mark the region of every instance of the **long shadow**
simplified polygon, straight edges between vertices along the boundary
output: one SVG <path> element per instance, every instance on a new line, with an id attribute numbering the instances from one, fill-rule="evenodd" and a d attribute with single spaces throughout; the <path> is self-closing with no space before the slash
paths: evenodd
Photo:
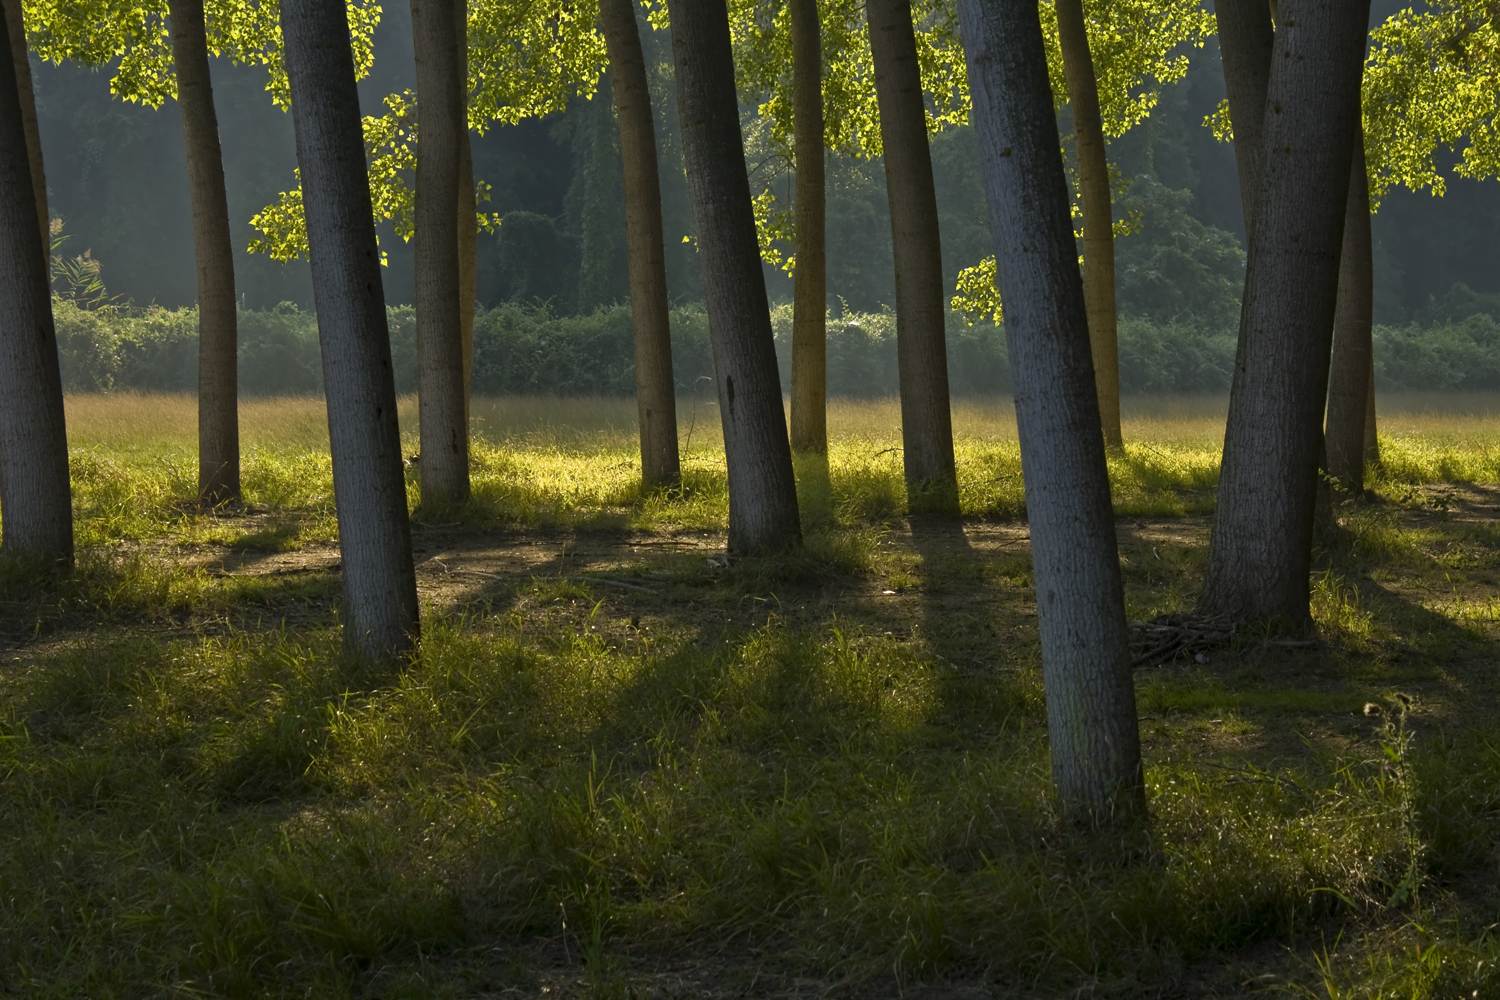
<path id="1" fill-rule="evenodd" d="M 925 641 L 944 666 L 945 678 L 940 687 L 944 716 L 955 721 L 988 713 L 996 724 L 1013 711 L 1034 707 L 1034 682 L 1027 669 L 1039 659 L 1034 613 L 1028 615 L 1024 606 L 1030 599 L 1029 556 L 994 558 L 974 548 L 960 519 L 934 516 L 914 516 L 909 519 L 912 542 L 920 558 L 920 615 Z M 1004 561 L 1025 562 L 1025 568 L 1009 567 L 1019 573 L 1005 573 Z"/>

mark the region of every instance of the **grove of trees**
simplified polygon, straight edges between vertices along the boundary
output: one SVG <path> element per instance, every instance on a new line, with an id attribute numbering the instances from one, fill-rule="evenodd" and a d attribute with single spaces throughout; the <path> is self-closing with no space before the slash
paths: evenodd
<path id="1" fill-rule="evenodd" d="M 1186 73 L 1186 54 L 1217 29 L 1227 100 L 1215 126 L 1233 140 L 1248 249 L 1222 472 L 1200 611 L 1305 633 L 1319 468 L 1357 495 L 1373 435 L 1371 206 L 1390 183 L 1436 184 L 1433 143 L 1398 124 L 1427 114 L 1439 142 L 1471 138 L 1462 166 L 1478 176 L 1495 173 L 1492 16 L 1484 5 L 1448 0 L 1425 18 L 1402 15 L 1380 30 L 1367 60 L 1369 0 L 1218 0 L 1216 19 L 1195 4 L 1064 0 L 1037 5 L 968 0 L 669 0 L 644 11 L 628 0 L 564 3 L 553 0 L 412 0 L 416 91 L 386 97 L 383 114 L 362 117 L 357 80 L 368 70 L 378 7 L 336 0 L 227 5 L 186 0 L 8 0 L 0 62 L 0 496 L 4 553 L 68 565 L 72 544 L 62 392 L 46 271 L 50 228 L 26 42 L 39 57 L 114 68 L 114 93 L 149 105 L 177 99 L 188 160 L 198 278 L 201 504 L 232 505 L 239 495 L 235 282 L 224 165 L 210 76 L 210 54 L 267 68 L 270 93 L 294 118 L 297 184 L 256 218 L 272 256 L 310 259 L 337 497 L 347 648 L 370 660 L 396 662 L 419 651 L 419 619 L 377 223 L 414 242 L 422 504 L 457 505 L 467 500 L 477 233 L 482 225 L 470 133 L 544 116 L 583 97 L 599 100 L 618 127 L 644 490 L 674 490 L 682 481 L 672 371 L 661 145 L 642 30 L 670 29 L 670 74 L 725 445 L 730 553 L 783 555 L 803 543 L 792 453 L 826 453 L 827 155 L 881 158 L 889 210 L 907 509 L 948 519 L 959 515 L 945 332 L 949 313 L 933 164 L 934 135 L 973 121 L 994 257 L 964 272 L 957 291 L 969 307 L 1004 318 L 1023 464 L 1055 784 L 1064 812 L 1088 824 L 1123 822 L 1142 814 L 1143 782 L 1106 456 L 1121 447 L 1115 234 L 1130 225 L 1106 156 L 1108 145 L 1149 120 L 1162 86 Z M 790 430 L 784 415 L 765 265 L 790 267 L 795 285 Z M 786 167 L 769 181 L 746 165 L 755 142 Z M 747 137 L 742 104 L 756 104 L 764 132 Z M 1437 101 L 1433 75 L 1463 101 Z"/>

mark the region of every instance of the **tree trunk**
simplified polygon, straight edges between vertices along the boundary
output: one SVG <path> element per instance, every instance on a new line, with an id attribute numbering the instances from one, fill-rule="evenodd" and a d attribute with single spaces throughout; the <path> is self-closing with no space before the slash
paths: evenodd
<path id="1" fill-rule="evenodd" d="M 19 96 L 25 143 L 37 218 L 40 228 L 45 272 L 48 276 L 50 290 L 50 223 L 47 205 L 46 186 L 35 101 L 23 16 L 21 0 L 0 0 L 0 5 L 3 9 Z"/>
<path id="2" fill-rule="evenodd" d="M 302 186 L 328 411 L 345 599 L 345 646 L 373 661 L 396 662 L 416 647 L 419 621 L 388 331 L 345 5 L 342 0 L 282 0 L 280 15 Z"/>
<path id="3" fill-rule="evenodd" d="M 237 402 L 237 319 L 233 253 L 222 157 L 212 89 L 202 0 L 171 0 L 169 7 L 172 46 L 192 208 L 198 300 L 199 362 L 198 403 L 199 429 L 199 498 L 214 506 L 240 498 L 240 465 Z"/>
<path id="4" fill-rule="evenodd" d="M 1144 812 L 1144 794 L 1138 730 L 1118 556 L 1082 284 L 1078 267 L 1037 5 L 958 0 L 997 267 L 1014 388 L 1036 590 L 1053 779 L 1066 817 L 1094 824 L 1124 820 Z"/>
<path id="5" fill-rule="evenodd" d="M 826 237 L 821 35 L 816 0 L 789 0 L 792 39 L 796 241 L 791 386 L 791 446 L 795 452 L 826 454 L 828 448 L 826 418 Z"/>
<path id="6" fill-rule="evenodd" d="M 772 331 L 744 158 L 727 11 L 724 0 L 668 0 L 682 142 L 709 322 L 728 471 L 730 551 L 739 553 L 780 548 L 801 542 L 798 509 Z"/>
<path id="7" fill-rule="evenodd" d="M 1074 126 L 1083 220 L 1083 285 L 1103 434 L 1106 449 L 1123 449 L 1120 415 L 1120 394 L 1112 207 L 1105 142 L 1095 74 L 1088 42 L 1082 0 L 1056 0 L 1058 30 Z"/>
<path id="8" fill-rule="evenodd" d="M 469 427 L 469 406 L 472 395 L 473 367 L 473 339 L 477 292 L 477 197 L 473 173 L 472 154 L 467 118 L 468 93 L 467 22 L 467 3 L 463 0 L 455 0 L 454 7 L 456 48 L 458 56 L 458 78 L 461 88 L 461 113 L 463 117 L 459 131 L 457 215 L 459 310 L 462 343 L 464 426 Z"/>
<path id="9" fill-rule="evenodd" d="M 1263 171 L 1250 239 L 1238 358 L 1233 382 L 1218 497 L 1201 605 L 1208 611 L 1278 621 L 1296 630 L 1310 625 L 1308 579 L 1317 472 L 1353 138 L 1369 0 L 1339 0 L 1288 8 L 1276 34 L 1265 121 Z"/>
<path id="10" fill-rule="evenodd" d="M 643 490 L 676 484 L 680 479 L 678 442 L 659 171 L 653 111 L 634 0 L 600 0 L 600 16 L 608 52 L 620 145 L 625 209 Z"/>
<path id="11" fill-rule="evenodd" d="M 45 245 L 41 240 L 21 95 L 8 20 L 0 26 L 6 37 L 0 40 L 0 516 L 0 548 L 8 553 L 72 566 L 73 532 L 67 444 L 56 336 L 51 309 Z"/>
<path id="12" fill-rule="evenodd" d="M 957 514 L 958 504 L 946 357 L 944 291 L 937 211 L 923 95 L 909 0 L 866 0 L 892 229 L 897 316 L 898 362 L 902 416 L 905 474 L 911 510 Z"/>
<path id="13" fill-rule="evenodd" d="M 1380 456 L 1377 432 L 1376 397 L 1373 352 L 1372 348 L 1368 376 L 1368 385 L 1366 397 L 1366 417 L 1364 427 L 1364 454 L 1366 463 L 1378 465 L 1380 461 Z"/>
<path id="14" fill-rule="evenodd" d="M 457 53 L 455 0 L 411 0 L 416 67 L 418 132 L 415 202 L 415 279 L 422 504 L 459 504 L 469 497 L 469 460 L 460 287 L 459 229 L 456 210 L 460 194 L 460 138 L 466 127 Z"/>
<path id="15" fill-rule="evenodd" d="M 1373 356 L 1372 331 L 1373 266 L 1370 211 L 1362 128 L 1356 124 L 1339 273 L 1329 388 L 1326 436 L 1329 475 L 1339 482 L 1343 490 L 1354 495 L 1362 495 L 1366 445 L 1365 425 Z"/>
<path id="16" fill-rule="evenodd" d="M 1229 105 L 1242 207 L 1248 244 L 1253 228 L 1253 212 L 1261 181 L 1267 93 L 1274 37 L 1270 11 L 1266 0 L 1217 0 L 1215 5 L 1221 59 Z"/>

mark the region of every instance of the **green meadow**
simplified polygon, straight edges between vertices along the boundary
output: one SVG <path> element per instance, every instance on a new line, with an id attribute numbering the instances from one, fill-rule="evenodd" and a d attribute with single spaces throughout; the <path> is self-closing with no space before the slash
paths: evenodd
<path id="1" fill-rule="evenodd" d="M 1172 997 L 1440 998 L 1500 996 L 1500 561 L 1500 396 L 1385 396 L 1370 498 L 1335 497 L 1337 523 L 1318 537 L 1312 602 L 1322 641 L 1306 647 L 1247 632 L 1208 657 L 1138 665 L 1136 677 L 1151 821 L 1128 835 L 1086 836 L 1059 823 L 1050 803 L 1046 735 L 1016 424 L 1006 399 L 955 403 L 962 523 L 906 518 L 896 403 L 834 402 L 828 461 L 798 460 L 805 547 L 787 558 L 722 559 L 726 490 L 717 410 L 709 398 L 681 400 L 682 488 L 642 495 L 631 400 L 502 398 L 475 401 L 474 499 L 462 508 L 424 508 L 414 474 L 408 477 L 424 624 L 420 655 L 387 673 L 339 657 L 337 529 L 322 403 L 310 398 L 243 402 L 244 509 L 198 509 L 193 398 L 123 393 L 67 399 L 80 558 L 66 581 L 0 563 L 0 991 L 35 997 Z M 1127 402 L 1125 454 L 1110 460 L 1128 616 L 1139 621 L 1191 607 L 1205 558 L 1226 402 L 1210 397 Z M 406 451 L 416 452 L 415 401 L 401 404 Z"/>

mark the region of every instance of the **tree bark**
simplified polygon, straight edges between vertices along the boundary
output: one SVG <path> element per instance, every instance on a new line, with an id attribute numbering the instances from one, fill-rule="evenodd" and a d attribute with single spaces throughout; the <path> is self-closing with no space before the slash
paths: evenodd
<path id="1" fill-rule="evenodd" d="M 794 271 L 794 303 L 791 363 L 791 444 L 793 451 L 826 455 L 828 447 L 826 417 L 826 230 L 821 36 L 816 0 L 789 0 L 792 42 L 795 184 L 796 265 Z"/>
<path id="2" fill-rule="evenodd" d="M 1372 349 L 1368 374 L 1368 385 L 1366 397 L 1366 415 L 1364 427 L 1364 454 L 1366 463 L 1379 465 L 1380 457 L 1377 430 L 1376 396 L 1374 373 L 1374 362 Z"/>
<path id="3" fill-rule="evenodd" d="M 467 117 L 468 96 L 467 21 L 467 3 L 463 0 L 455 0 L 454 7 L 456 45 L 458 60 L 458 78 L 461 88 L 461 109 L 462 119 L 459 130 L 457 213 L 459 308 L 463 372 L 464 428 L 469 428 L 468 414 L 472 393 L 473 369 L 473 339 L 477 293 L 477 196 L 473 172 L 472 153 Z"/>
<path id="4" fill-rule="evenodd" d="M 1217 0 L 1215 5 L 1220 51 L 1234 137 L 1234 146 L 1247 243 L 1253 230 L 1253 214 L 1262 174 L 1267 88 L 1270 75 L 1274 34 L 1269 7 L 1265 0 Z"/>
<path id="5" fill-rule="evenodd" d="M 1014 388 L 1036 591 L 1053 778 L 1065 816 L 1092 824 L 1126 820 L 1144 812 L 1144 790 L 1122 588 L 1082 283 L 1080 279 L 1037 5 L 958 0 L 997 267 Z"/>
<path id="6" fill-rule="evenodd" d="M 422 504 L 459 504 L 469 497 L 469 457 L 460 285 L 459 227 L 455 208 L 460 198 L 460 139 L 467 126 L 458 63 L 455 0 L 411 0 L 416 67 L 418 132 L 415 202 L 415 275 Z"/>
<path id="7" fill-rule="evenodd" d="M 781 548 L 801 542 L 798 508 L 775 352 L 744 158 L 727 11 L 724 0 L 668 0 L 682 142 L 709 322 L 728 469 L 730 551 L 740 553 Z"/>
<path id="8" fill-rule="evenodd" d="M 892 230 L 897 315 L 898 361 L 903 431 L 905 477 L 912 511 L 957 514 L 958 503 L 946 356 L 944 294 L 937 210 L 924 103 L 909 0 L 867 0 L 867 9 Z"/>
<path id="9" fill-rule="evenodd" d="M 1326 434 L 1328 472 L 1346 492 L 1356 495 L 1363 494 L 1369 385 L 1372 371 L 1373 277 L 1371 222 L 1362 129 L 1357 122 L 1349 181 L 1334 325 Z"/>
<path id="10" fill-rule="evenodd" d="M 1308 578 L 1322 418 L 1324 410 L 1350 164 L 1369 0 L 1288 3 L 1279 23 L 1267 91 L 1263 170 L 1250 241 L 1237 364 L 1233 381 L 1220 482 L 1201 606 L 1211 612 L 1278 621 L 1296 630 L 1310 626 Z"/>
<path id="11" fill-rule="evenodd" d="M 222 156 L 211 79 L 202 0 L 169 0 L 171 46 L 175 68 L 192 209 L 198 301 L 199 363 L 198 400 L 199 446 L 199 498 L 212 506 L 240 498 L 240 465 L 237 402 L 237 318 L 233 252 Z"/>
<path id="12" fill-rule="evenodd" d="M 327 402 L 346 608 L 344 646 L 372 661 L 396 662 L 415 648 L 419 621 L 389 339 L 346 12 L 343 0 L 282 0 L 280 15 L 302 186 Z"/>
<path id="13" fill-rule="evenodd" d="M 1106 148 L 1095 73 L 1088 41 L 1082 0 L 1056 0 L 1058 31 L 1074 126 L 1083 220 L 1083 285 L 1104 441 L 1107 449 L 1123 449 L 1121 423 L 1112 207 Z"/>
<path id="14" fill-rule="evenodd" d="M 680 479 L 675 390 L 673 374 L 659 170 L 652 104 L 634 0 L 600 0 L 600 16 L 608 52 L 620 145 L 624 194 L 643 490 L 676 484 Z"/>
<path id="15" fill-rule="evenodd" d="M 0 516 L 0 548 L 8 553 L 72 566 L 73 529 L 66 432 L 56 337 L 51 309 L 46 254 L 39 227 L 21 95 L 9 22 L 0 25 L 6 36 L 0 43 Z"/>
<path id="16" fill-rule="evenodd" d="M 48 276 L 50 290 L 50 254 L 51 234 L 46 192 L 46 186 L 32 78 L 25 32 L 21 0 L 0 0 L 6 24 L 20 104 L 25 142 L 37 218 L 40 228 L 45 272 Z"/>

